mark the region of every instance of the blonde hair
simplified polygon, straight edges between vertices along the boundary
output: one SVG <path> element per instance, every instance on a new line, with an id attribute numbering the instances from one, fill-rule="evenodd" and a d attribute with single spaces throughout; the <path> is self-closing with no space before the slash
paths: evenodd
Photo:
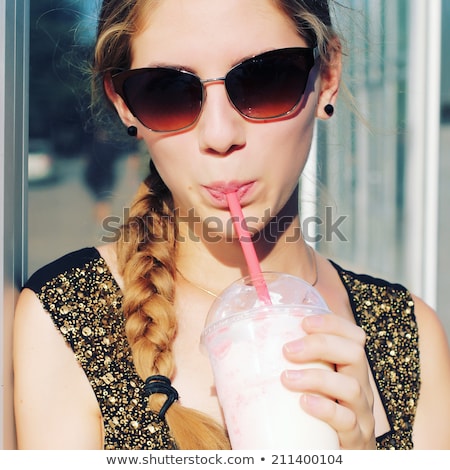
<path id="1" fill-rule="evenodd" d="M 177 324 L 174 306 L 175 288 L 177 227 L 171 194 L 153 166 L 150 174 L 141 185 L 132 204 L 128 221 L 124 224 L 118 244 L 118 261 L 124 281 L 124 312 L 126 320 L 126 332 L 137 372 L 144 381 L 151 375 L 161 375 L 171 378 L 174 372 L 172 346 L 177 330 Z M 102 95 L 104 77 L 115 70 L 129 68 L 131 63 L 131 42 L 133 35 L 146 25 L 152 11 L 160 0 L 105 0 L 101 9 L 93 69 L 93 98 L 96 102 Z M 230 444 L 225 429 L 208 416 L 195 410 L 184 407 L 180 402 L 174 402 L 167 411 L 166 420 L 179 449 L 230 449 Z M 332 29 L 326 0 L 273 0 L 297 25 L 299 33 L 312 44 L 317 44 L 324 64 L 330 63 L 330 46 L 336 36 Z M 149 397 L 149 408 L 158 413 L 166 399 L 165 395 L 155 393 Z"/>

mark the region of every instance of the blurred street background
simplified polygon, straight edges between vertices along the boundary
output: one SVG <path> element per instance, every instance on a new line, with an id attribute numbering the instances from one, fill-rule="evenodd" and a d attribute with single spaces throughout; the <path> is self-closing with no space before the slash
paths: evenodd
<path id="1" fill-rule="evenodd" d="M 74 158 L 58 158 L 56 161 L 58 177 L 53 181 L 29 184 L 28 219 L 28 244 L 29 256 L 28 269 L 30 274 L 40 267 L 52 260 L 68 252 L 87 246 L 96 246 L 102 243 L 102 237 L 112 235 L 105 232 L 102 226 L 102 221 L 97 218 L 96 210 L 97 203 L 85 186 L 83 178 L 87 162 L 81 157 Z M 133 195 L 142 177 L 142 169 L 140 157 L 134 154 L 124 154 L 116 163 L 116 170 L 119 175 L 117 186 L 108 196 L 108 209 L 109 214 L 104 216 L 111 219 L 110 227 L 118 227 L 123 219 L 125 210 L 129 207 Z"/>

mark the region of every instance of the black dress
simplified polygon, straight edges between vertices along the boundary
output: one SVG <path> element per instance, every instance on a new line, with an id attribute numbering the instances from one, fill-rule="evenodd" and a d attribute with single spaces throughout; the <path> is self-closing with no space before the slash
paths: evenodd
<path id="1" fill-rule="evenodd" d="M 143 389 L 144 383 L 137 374 L 131 356 L 131 351 L 124 332 L 124 318 L 122 312 L 122 292 L 96 248 L 85 248 L 62 257 L 37 271 L 24 286 L 35 292 L 57 328 L 70 346 L 88 378 L 97 398 L 104 422 L 104 449 L 175 449 L 176 445 L 170 434 L 167 424 L 155 414 L 147 410 L 147 400 Z M 390 424 L 390 431 L 377 438 L 377 448 L 382 449 L 413 449 L 412 432 L 420 386 L 420 371 L 417 327 L 411 295 L 404 287 L 365 275 L 359 275 L 345 270 L 333 263 L 347 291 L 356 322 L 367 333 L 366 354 Z"/>

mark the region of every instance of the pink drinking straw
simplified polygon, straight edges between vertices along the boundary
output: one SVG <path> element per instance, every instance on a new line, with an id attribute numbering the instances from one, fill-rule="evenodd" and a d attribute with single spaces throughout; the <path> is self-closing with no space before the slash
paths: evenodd
<path id="1" fill-rule="evenodd" d="M 251 236 L 245 225 L 245 222 L 241 206 L 236 192 L 228 192 L 226 196 L 230 212 L 232 216 L 235 229 L 239 237 L 239 238 L 250 274 L 254 280 L 254 284 L 259 298 L 264 304 L 268 305 L 272 304 L 267 286 L 264 280 L 254 246 L 251 239 Z"/>

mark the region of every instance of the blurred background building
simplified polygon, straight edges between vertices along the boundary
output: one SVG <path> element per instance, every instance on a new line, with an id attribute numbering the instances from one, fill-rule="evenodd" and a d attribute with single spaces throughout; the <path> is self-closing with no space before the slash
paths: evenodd
<path id="1" fill-rule="evenodd" d="M 436 308 L 450 336 L 450 317 L 446 295 L 450 289 L 450 250 L 448 241 L 450 230 L 450 60 L 447 47 L 450 43 L 450 0 L 339 0 L 346 8 L 336 8 L 335 15 L 346 41 L 344 85 L 333 120 L 318 124 L 309 163 L 302 181 L 302 213 L 306 239 L 320 251 L 347 267 L 404 284 Z M 139 182 L 145 175 L 149 158 L 142 149 L 128 146 L 129 138 L 111 148 L 93 130 L 88 111 L 89 93 L 86 78 L 85 59 L 89 57 L 95 30 L 97 0 L 0 0 L 0 157 L 2 161 L 0 223 L 2 233 L 0 285 L 2 295 L 0 366 L 0 410 L 3 425 L 0 431 L 0 448 L 13 448 L 11 337 L 14 303 L 21 284 L 37 268 L 67 252 L 85 246 L 103 244 L 121 223 Z"/>

